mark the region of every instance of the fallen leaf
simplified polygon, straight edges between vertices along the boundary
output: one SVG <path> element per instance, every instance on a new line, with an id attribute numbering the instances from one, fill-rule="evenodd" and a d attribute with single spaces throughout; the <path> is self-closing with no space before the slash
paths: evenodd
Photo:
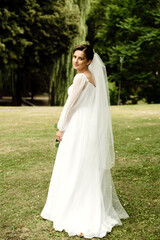
<path id="1" fill-rule="evenodd" d="M 135 140 L 140 140 L 140 138 L 136 138 Z"/>

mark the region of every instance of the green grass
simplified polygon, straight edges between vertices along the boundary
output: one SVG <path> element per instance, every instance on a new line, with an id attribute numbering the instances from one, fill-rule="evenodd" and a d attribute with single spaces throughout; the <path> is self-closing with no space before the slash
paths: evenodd
<path id="1" fill-rule="evenodd" d="M 54 125 L 58 120 L 62 107 L 0 107 L 0 135 L 1 139 L 0 144 L 0 162 L 1 160 L 0 172 L 1 200 L 0 239 L 7 240 L 15 240 L 19 239 L 24 240 L 64 240 L 71 239 L 80 240 L 79 236 L 69 238 L 67 233 L 63 232 L 55 232 L 52 226 L 52 222 L 44 220 L 39 216 L 46 199 L 48 188 L 56 154 L 55 141 L 55 132 Z M 159 202 L 158 198 L 159 182 L 158 160 L 160 154 L 159 150 L 160 126 L 160 105 L 130 105 L 128 106 L 112 106 L 111 108 L 114 136 L 116 156 L 116 167 L 112 169 L 112 173 L 119 198 L 130 216 L 130 218 L 122 221 L 123 226 L 114 227 L 113 231 L 104 238 L 112 240 L 156 240 L 160 239 L 158 235 L 158 206 Z"/>

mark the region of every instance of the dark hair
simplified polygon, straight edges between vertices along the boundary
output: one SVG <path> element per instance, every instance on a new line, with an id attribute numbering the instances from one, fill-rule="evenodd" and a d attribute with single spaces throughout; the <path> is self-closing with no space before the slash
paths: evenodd
<path id="1" fill-rule="evenodd" d="M 85 54 L 88 61 L 93 59 L 94 54 L 93 47 L 91 45 L 83 44 L 84 45 L 79 45 L 74 48 L 73 53 L 78 50 L 83 51 Z"/>

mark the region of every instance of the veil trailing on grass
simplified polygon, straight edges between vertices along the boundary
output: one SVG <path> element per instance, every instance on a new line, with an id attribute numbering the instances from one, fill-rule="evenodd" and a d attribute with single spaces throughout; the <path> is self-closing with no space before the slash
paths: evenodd
<path id="1" fill-rule="evenodd" d="M 112 168 L 115 164 L 115 160 L 114 147 L 113 138 L 112 127 L 110 111 L 109 106 L 110 108 L 109 92 L 106 68 L 104 64 L 101 59 L 97 53 L 94 53 L 94 57 L 90 65 L 89 64 L 89 69 L 92 73 L 93 74 L 96 87 L 95 101 L 94 105 L 94 109 L 92 115 L 92 119 L 94 127 L 94 131 L 92 131 L 92 134 L 97 134 L 93 136 L 97 139 L 97 141 L 98 148 L 100 159 L 100 165 L 103 170 Z"/>
<path id="2" fill-rule="evenodd" d="M 90 65 L 89 64 L 89 69 L 93 74 L 96 87 L 95 91 L 96 90 L 94 106 L 91 118 L 94 128 L 94 130 L 92 126 L 91 136 L 92 134 L 93 139 L 96 139 L 96 142 L 94 146 L 98 153 L 98 157 L 99 175 L 101 184 L 101 188 L 103 197 L 105 211 L 104 217 L 109 215 L 111 218 L 116 220 L 119 225 L 121 225 L 120 219 L 122 218 L 124 219 L 129 217 L 125 210 L 121 204 L 117 195 L 112 178 L 110 170 L 115 164 L 115 157 L 113 136 L 110 109 L 109 90 L 107 76 L 106 68 L 103 62 L 97 53 L 94 53 L 94 57 Z M 110 221 L 105 223 L 110 226 Z"/>

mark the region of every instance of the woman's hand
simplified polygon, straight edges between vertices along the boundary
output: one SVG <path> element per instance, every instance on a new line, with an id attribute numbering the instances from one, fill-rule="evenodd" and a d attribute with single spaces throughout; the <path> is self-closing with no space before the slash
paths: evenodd
<path id="1" fill-rule="evenodd" d="M 62 141 L 62 136 L 64 132 L 62 131 L 58 131 L 56 134 L 56 138 L 58 141 Z"/>

